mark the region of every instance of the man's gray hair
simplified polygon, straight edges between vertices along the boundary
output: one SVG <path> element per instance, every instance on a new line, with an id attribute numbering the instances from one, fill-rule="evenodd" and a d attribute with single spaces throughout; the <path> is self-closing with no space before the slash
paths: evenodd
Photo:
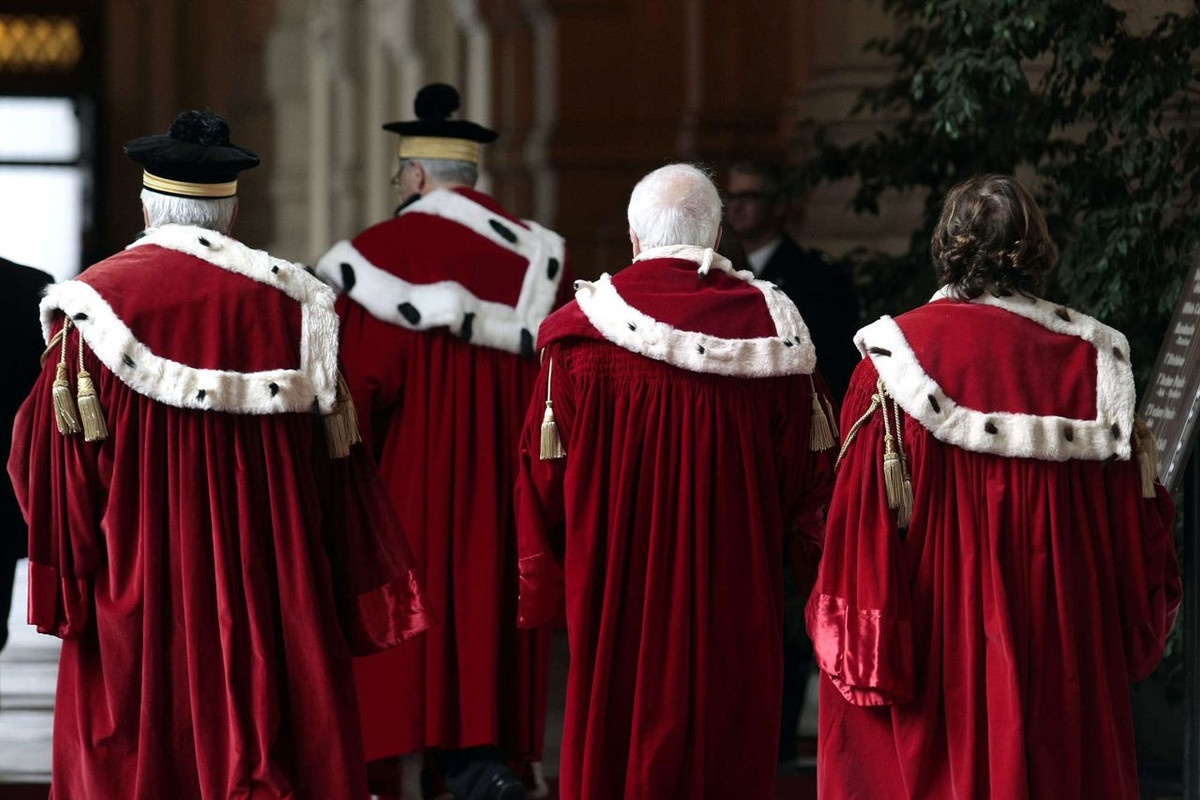
<path id="1" fill-rule="evenodd" d="M 677 163 L 659 168 L 642 178 L 632 191 L 628 207 L 628 220 L 631 229 L 637 237 L 642 249 L 673 245 L 714 246 L 719 233 L 721 217 L 721 200 L 710 175 L 693 164 Z"/>
<path id="2" fill-rule="evenodd" d="M 192 225 L 226 234 L 231 231 L 238 204 L 237 197 L 209 199 L 177 197 L 143 189 L 141 195 L 141 201 L 146 213 L 148 228 L 155 228 L 169 224 Z"/>
<path id="3" fill-rule="evenodd" d="M 461 184 L 470 187 L 474 187 L 478 179 L 478 168 L 476 164 L 466 161 L 442 159 L 403 159 L 400 165 L 402 169 L 405 160 L 420 164 L 428 177 L 436 185 L 454 184 Z"/>

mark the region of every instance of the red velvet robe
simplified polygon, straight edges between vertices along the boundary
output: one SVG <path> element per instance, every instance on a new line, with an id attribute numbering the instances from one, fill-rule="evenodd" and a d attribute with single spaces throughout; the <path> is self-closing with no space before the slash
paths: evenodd
<path id="1" fill-rule="evenodd" d="M 537 372 L 532 345 L 540 321 L 558 301 L 565 265 L 562 241 L 556 235 L 510 216 L 484 193 L 461 189 L 440 190 L 405 207 L 400 215 L 335 246 L 318 264 L 318 273 L 346 292 L 340 299 L 342 355 L 364 435 L 378 455 L 384 480 L 424 575 L 432 608 L 443 623 L 410 645 L 356 662 L 366 752 L 369 759 L 442 748 L 499 744 L 512 759 L 541 759 L 548 674 L 549 641 L 547 633 L 516 630 L 516 558 L 512 490 L 516 477 L 517 438 Z"/>
<path id="2" fill-rule="evenodd" d="M 367 796 L 350 657 L 394 645 L 430 625 L 407 548 L 365 448 L 355 447 L 348 459 L 330 459 L 320 416 L 306 409 L 315 402 L 325 411 L 333 399 L 328 371 L 336 365 L 336 328 L 318 330 L 319 322 L 335 323 L 332 293 L 296 265 L 278 262 L 211 231 L 168 225 L 131 248 L 52 288 L 42 310 L 47 331 L 61 327 L 62 310 L 75 319 L 65 355 L 74 389 L 80 334 L 85 340 L 84 365 L 94 378 L 110 435 L 93 443 L 57 431 L 50 391 L 60 353 L 56 346 L 17 419 L 9 471 L 30 529 L 29 619 L 40 631 L 63 637 L 55 713 L 52 797 L 61 800 L 104 798 L 210 800 L 235 797 L 358 800 Z M 235 263 L 237 270 L 215 266 L 213 260 Z"/>
<path id="3" fill-rule="evenodd" d="M 543 366 L 521 440 L 521 472 L 517 487 L 521 577 L 520 610 L 522 626 L 550 625 L 566 616 L 571 656 L 559 791 L 564 800 L 622 798 L 626 800 L 772 798 L 782 690 L 782 567 L 788 533 L 811 574 L 819 555 L 824 507 L 831 488 L 832 450 L 810 450 L 812 402 L 823 385 L 813 371 L 811 343 L 794 305 L 767 284 L 747 284 L 751 273 L 729 274 L 719 255 L 705 277 L 696 275 L 702 250 L 656 250 L 612 278 L 581 285 L 576 299 L 542 326 Z M 566 458 L 541 461 L 538 444 L 548 389 Z M 774 321 L 765 301 L 772 296 L 787 306 Z"/>
<path id="4" fill-rule="evenodd" d="M 884 423 L 879 411 L 870 415 L 845 453 L 834 490 L 818 584 L 809 601 L 809 629 L 822 671 L 818 776 L 822 800 L 897 798 L 1021 800 L 1025 798 L 1137 798 L 1138 790 L 1128 682 L 1146 677 L 1160 660 L 1181 594 L 1172 537 L 1173 506 L 1163 487 L 1144 500 L 1131 437 L 1133 390 L 1125 337 L 1069 309 L 1020 297 L 969 303 L 943 299 L 860 331 L 859 346 L 868 356 L 854 375 L 842 416 L 843 432 L 865 413 L 880 379 L 898 402 L 914 497 L 911 525 L 903 532 L 887 503 L 883 480 Z"/>

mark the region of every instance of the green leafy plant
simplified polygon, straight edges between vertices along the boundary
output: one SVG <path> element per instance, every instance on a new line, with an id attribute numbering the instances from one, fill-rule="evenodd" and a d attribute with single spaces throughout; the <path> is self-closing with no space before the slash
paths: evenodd
<path id="1" fill-rule="evenodd" d="M 880 120 L 877 133 L 846 144 L 817 129 L 813 154 L 801 167 L 798 178 L 809 186 L 840 179 L 857 181 L 852 205 L 857 214 L 877 214 L 887 192 L 914 193 L 923 199 L 921 226 L 912 233 L 907 253 L 891 254 L 861 250 L 847 256 L 862 285 L 868 315 L 900 312 L 925 301 L 934 287 L 927 246 L 946 191 L 961 179 L 983 171 L 1017 174 L 1035 190 L 1062 255 L 1050 295 L 1114 325 L 1129 335 L 1140 382 L 1147 377 L 1185 274 L 1200 241 L 1200 154 L 1193 114 L 1200 91 L 1200 7 L 1194 1 L 1142 24 L 1114 5 L 1094 0 L 882 0 L 882 6 L 899 21 L 896 35 L 866 45 L 896 65 L 891 80 L 862 92 L 853 114 Z"/>

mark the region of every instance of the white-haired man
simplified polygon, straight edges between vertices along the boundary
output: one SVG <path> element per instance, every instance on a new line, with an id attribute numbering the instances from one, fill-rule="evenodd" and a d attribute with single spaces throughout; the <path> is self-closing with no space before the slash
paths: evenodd
<path id="1" fill-rule="evenodd" d="M 54 719 L 52 795 L 61 798 L 290 798 L 310 800 L 365 800 L 367 789 L 349 653 L 375 653 L 430 625 L 403 537 L 365 447 L 353 447 L 353 414 L 338 376 L 334 294 L 299 265 L 272 258 L 227 236 L 236 208 L 237 173 L 259 163 L 254 153 L 230 143 L 227 122 L 209 111 L 180 113 L 166 134 L 128 142 L 125 153 L 142 163 L 147 234 L 128 249 L 49 289 L 40 307 L 50 357 L 16 420 L 9 470 L 29 531 L 29 619 L 40 631 L 64 638 Z"/>
<path id="2" fill-rule="evenodd" d="M 431 589 L 433 609 L 443 623 L 409 646 L 356 663 L 367 755 L 377 776 L 396 775 L 390 764 L 399 755 L 402 797 L 420 798 L 420 772 L 427 753 L 449 790 L 459 799 L 519 800 L 526 792 L 504 761 L 538 762 L 542 746 L 548 671 L 548 632 L 516 629 L 516 542 L 512 495 L 516 477 L 517 439 L 538 371 L 534 345 L 541 320 L 564 299 L 566 259 L 562 237 L 531 222 L 519 220 L 474 187 L 481 148 L 498 134 L 473 122 L 450 118 L 460 105 L 457 90 L 445 84 L 430 84 L 415 97 L 416 120 L 383 126 L 399 135 L 397 185 L 403 204 L 396 216 L 334 246 L 318 263 L 318 274 L 341 289 L 342 353 L 366 440 L 378 455 L 386 483 Z"/>
<path id="3" fill-rule="evenodd" d="M 534 628 L 566 616 L 571 654 L 560 785 L 563 800 L 590 798 L 770 798 L 773 792 L 781 687 L 782 561 L 787 537 L 807 576 L 815 574 L 835 445 L 830 408 L 805 322 L 787 296 L 712 251 L 719 237 L 720 201 L 710 178 L 693 166 L 675 163 L 648 174 L 632 191 L 628 212 L 634 261 L 615 276 L 576 284 L 576 300 L 546 319 L 539 336 L 543 365 L 523 434 L 517 497 L 521 584 L 520 624 Z"/>

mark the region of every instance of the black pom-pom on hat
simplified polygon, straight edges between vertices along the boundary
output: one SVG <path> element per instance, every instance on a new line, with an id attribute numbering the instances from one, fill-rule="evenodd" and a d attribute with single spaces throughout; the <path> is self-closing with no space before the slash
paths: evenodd
<path id="1" fill-rule="evenodd" d="M 235 181 L 239 172 L 257 166 L 260 160 L 252 150 L 232 144 L 230 140 L 230 126 L 224 118 L 210 110 L 189 110 L 179 114 L 171 124 L 166 134 L 148 136 L 126 142 L 124 152 L 133 160 L 143 164 L 148 174 L 171 181 L 204 185 L 223 184 Z M 147 187 L 169 194 L 174 193 L 145 183 Z M 198 193 L 184 196 L 217 196 Z"/>
<path id="2" fill-rule="evenodd" d="M 498 136 L 497 132 L 470 121 L 450 118 L 460 107 L 460 95 L 455 87 L 444 83 L 434 83 L 425 86 L 418 92 L 414 101 L 414 109 L 417 119 L 413 121 L 400 121 L 384 124 L 383 129 L 398 134 L 402 137 L 426 137 L 450 139 L 460 139 L 483 144 L 494 142 Z"/>
<path id="3" fill-rule="evenodd" d="M 189 110 L 180 113 L 172 123 L 167 133 L 168 137 L 179 142 L 186 142 L 206 146 L 228 146 L 230 142 L 230 131 L 228 123 L 225 119 L 210 111 Z"/>
<path id="4" fill-rule="evenodd" d="M 446 120 L 456 111 L 460 108 L 460 97 L 458 91 L 452 86 L 442 83 L 434 83 L 423 87 L 416 96 L 414 103 L 414 111 L 418 119 L 426 121 Z"/>

